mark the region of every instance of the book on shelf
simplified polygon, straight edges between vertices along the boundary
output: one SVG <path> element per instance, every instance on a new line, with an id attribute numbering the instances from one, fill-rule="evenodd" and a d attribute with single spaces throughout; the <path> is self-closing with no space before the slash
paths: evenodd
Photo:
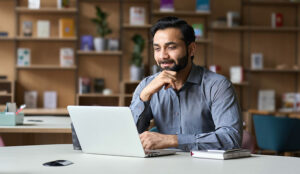
<path id="1" fill-rule="evenodd" d="M 229 11 L 228 13 L 227 11 L 227 26 L 229 27 L 233 27 L 240 26 L 240 13 L 238 12 L 233 11 Z"/>
<path id="2" fill-rule="evenodd" d="M 80 94 L 90 93 L 91 91 L 91 79 L 87 77 L 79 77 L 79 81 L 78 79 L 79 85 L 79 89 L 78 87 L 79 91 L 79 95 Z"/>
<path id="3" fill-rule="evenodd" d="M 60 66 L 67 67 L 73 66 L 74 64 L 74 52 L 73 48 L 61 48 L 60 51 Z"/>
<path id="4" fill-rule="evenodd" d="M 70 7 L 70 0 L 57 0 L 57 8 L 66 8 Z"/>
<path id="5" fill-rule="evenodd" d="M 275 90 L 259 90 L 258 99 L 258 110 L 265 111 L 275 111 Z"/>
<path id="6" fill-rule="evenodd" d="M 8 37 L 8 32 L 4 31 L 0 31 L 0 38 L 3 38 Z"/>
<path id="7" fill-rule="evenodd" d="M 282 106 L 281 111 L 290 112 L 299 112 L 300 110 L 300 93 L 299 93 L 287 92 L 289 93 L 284 93 L 282 96 Z"/>
<path id="8" fill-rule="evenodd" d="M 160 0 L 160 11 L 165 12 L 173 12 L 174 10 L 174 1 L 172 0 Z"/>
<path id="9" fill-rule="evenodd" d="M 209 12 L 210 10 L 210 0 L 196 0 L 196 12 Z"/>
<path id="10" fill-rule="evenodd" d="M 197 158 L 211 159 L 215 159 L 224 160 L 237 158 L 250 157 L 251 155 L 251 154 L 250 150 L 246 149 L 233 149 L 229 150 L 211 150 L 191 151 L 191 156 Z"/>
<path id="11" fill-rule="evenodd" d="M 28 48 L 18 48 L 17 53 L 17 65 L 20 66 L 29 66 L 31 63 L 31 50 Z"/>
<path id="12" fill-rule="evenodd" d="M 210 71 L 217 73 L 221 73 L 221 66 L 219 65 L 210 65 L 209 68 Z"/>
<path id="13" fill-rule="evenodd" d="M 108 38 L 108 50 L 113 51 L 115 51 L 119 50 L 119 40 L 118 39 L 114 39 L 110 38 L 109 40 Z"/>
<path id="14" fill-rule="evenodd" d="M 32 35 L 32 21 L 23 21 L 22 30 L 23 36 L 27 37 L 31 37 Z"/>
<path id="15" fill-rule="evenodd" d="M 31 9 L 39 9 L 40 7 L 40 0 L 28 0 L 28 8 Z"/>
<path id="16" fill-rule="evenodd" d="M 271 24 L 272 28 L 282 27 L 283 25 L 283 14 L 281 13 L 272 13 L 271 16 Z"/>
<path id="17" fill-rule="evenodd" d="M 242 66 L 231 66 L 230 69 L 230 79 L 232 83 L 242 83 L 244 79 L 243 68 Z"/>
<path id="18" fill-rule="evenodd" d="M 81 35 L 80 48 L 81 50 L 86 51 L 90 51 L 94 50 L 93 37 L 92 35 L 83 35 L 82 37 Z"/>
<path id="19" fill-rule="evenodd" d="M 36 91 L 26 91 L 24 95 L 24 101 L 25 103 L 27 108 L 37 108 L 37 106 L 38 92 Z"/>
<path id="20" fill-rule="evenodd" d="M 138 7 L 132 6 L 134 7 L 130 7 L 130 25 L 144 25 L 145 23 L 145 8 L 143 7 Z"/>
<path id="21" fill-rule="evenodd" d="M 64 38 L 70 37 L 74 37 L 75 35 L 75 28 L 74 19 L 70 18 L 63 18 L 59 19 L 59 37 Z"/>
<path id="22" fill-rule="evenodd" d="M 0 74 L 0 82 L 2 80 L 6 80 L 7 79 L 7 75 L 4 75 Z"/>
<path id="23" fill-rule="evenodd" d="M 38 20 L 37 23 L 37 37 L 45 38 L 49 38 L 50 36 L 50 21 L 48 20 Z"/>
<path id="24" fill-rule="evenodd" d="M 57 92 L 55 91 L 45 91 L 43 97 L 44 100 L 43 105 L 45 109 L 56 109 L 57 107 Z"/>
<path id="25" fill-rule="evenodd" d="M 263 54 L 261 53 L 252 53 L 251 56 L 251 68 L 254 69 L 263 69 Z"/>
<path id="26" fill-rule="evenodd" d="M 196 41 L 201 39 L 202 37 L 203 39 L 204 31 L 204 25 L 202 24 L 192 24 L 193 29 L 194 29 L 196 40 Z"/>

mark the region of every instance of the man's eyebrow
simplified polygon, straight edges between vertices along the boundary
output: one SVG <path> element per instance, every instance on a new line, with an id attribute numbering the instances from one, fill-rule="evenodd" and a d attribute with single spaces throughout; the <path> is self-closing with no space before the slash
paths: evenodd
<path id="1" fill-rule="evenodd" d="M 168 42 L 163 45 L 170 46 L 168 45 L 178 44 L 175 42 Z M 159 44 L 153 43 L 153 46 L 161 46 Z"/>

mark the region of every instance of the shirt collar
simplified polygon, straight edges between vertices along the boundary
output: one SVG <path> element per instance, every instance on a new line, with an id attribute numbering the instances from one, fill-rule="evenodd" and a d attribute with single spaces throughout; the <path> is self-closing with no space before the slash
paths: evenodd
<path id="1" fill-rule="evenodd" d="M 200 84 L 202 79 L 203 72 L 201 68 L 196 66 L 195 64 L 192 64 L 192 67 L 186 82 L 198 84 Z"/>

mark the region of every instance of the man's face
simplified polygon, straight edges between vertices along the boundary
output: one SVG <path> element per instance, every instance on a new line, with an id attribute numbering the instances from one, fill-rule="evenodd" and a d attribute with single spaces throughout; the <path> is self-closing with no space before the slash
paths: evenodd
<path id="1" fill-rule="evenodd" d="M 162 30 L 158 30 L 155 34 L 153 40 L 154 53 L 154 57 L 157 63 L 162 70 L 170 70 L 178 72 L 186 67 L 189 58 L 188 56 L 188 52 L 185 43 L 182 39 L 183 37 L 180 30 L 175 28 L 169 28 Z"/>

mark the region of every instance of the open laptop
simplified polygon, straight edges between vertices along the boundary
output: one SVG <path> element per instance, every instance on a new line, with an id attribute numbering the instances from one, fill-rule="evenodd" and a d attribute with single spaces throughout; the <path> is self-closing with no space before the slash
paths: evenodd
<path id="1" fill-rule="evenodd" d="M 176 151 L 166 149 L 164 150 L 153 150 L 145 152 L 141 143 L 139 136 L 131 111 L 128 107 L 115 107 L 93 106 L 68 106 L 67 108 L 71 118 L 75 130 L 83 152 L 87 153 L 109 155 L 123 156 L 144 157 L 150 157 L 164 155 L 168 155 L 175 154 Z"/>

